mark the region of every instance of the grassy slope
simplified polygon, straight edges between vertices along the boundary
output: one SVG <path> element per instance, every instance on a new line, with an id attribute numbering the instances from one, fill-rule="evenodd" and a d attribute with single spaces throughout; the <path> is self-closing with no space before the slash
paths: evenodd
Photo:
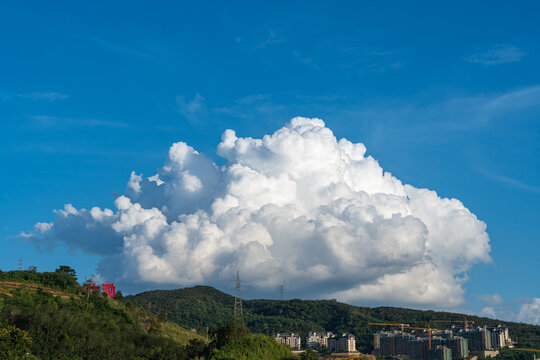
<path id="1" fill-rule="evenodd" d="M 191 340 L 196 339 L 206 342 L 205 338 L 184 328 L 173 322 L 168 321 L 164 321 L 157 316 L 139 307 L 133 307 L 128 305 L 127 303 L 115 301 L 111 299 L 108 299 L 111 307 L 116 308 L 124 312 L 134 319 L 147 333 L 151 332 L 160 336 L 166 337 L 182 345 L 187 345 Z"/>
<path id="2" fill-rule="evenodd" d="M 45 287 L 30 282 L 2 281 L 0 285 L 0 329 L 12 325 L 28 332 L 32 340 L 32 353 L 43 359 L 53 358 L 57 359 L 70 358 L 102 358 L 103 356 L 111 358 L 160 358 L 161 353 L 173 352 L 171 356 L 184 352 L 178 346 L 185 345 L 193 338 L 206 342 L 204 338 L 174 323 L 168 322 L 158 316 L 128 302 L 120 302 L 97 295 L 89 300 L 76 293 Z"/>
<path id="3" fill-rule="evenodd" d="M 287 301 L 269 300 L 253 300 L 243 301 L 246 324 L 251 331 L 269 335 L 273 333 L 293 331 L 305 334 L 309 331 L 326 330 L 337 332 L 352 332 L 357 338 L 358 347 L 366 351 L 371 350 L 372 334 L 381 328 L 368 326 L 367 322 L 404 322 L 414 326 L 422 326 L 435 319 L 454 320 L 461 320 L 466 317 L 478 324 L 496 325 L 500 323 L 509 327 L 511 337 L 518 337 L 520 343 L 530 342 L 540 344 L 540 326 L 508 322 L 460 314 L 445 312 L 425 311 L 388 307 L 371 308 L 354 306 L 330 300 L 300 300 L 296 299 Z M 211 287 L 202 286 L 175 290 L 158 290 L 127 297 L 129 301 L 141 306 L 154 313 L 166 313 L 168 319 L 184 326 L 196 328 L 204 332 L 206 328 L 216 326 L 230 321 L 232 314 L 234 298 Z"/>
<path id="4" fill-rule="evenodd" d="M 163 321 L 155 314 L 147 311 L 142 308 L 130 306 L 126 303 L 110 299 L 106 299 L 110 307 L 116 309 L 125 313 L 141 326 L 147 334 L 152 326 L 151 331 L 155 334 L 169 338 L 178 343 L 184 345 L 188 344 L 190 340 L 195 339 L 206 341 L 204 337 L 197 334 L 180 326 L 175 322 Z M 49 293 L 56 297 L 59 296 L 63 299 L 75 299 L 83 301 L 85 300 L 84 296 L 75 295 L 61 290 L 43 287 L 37 284 L 29 282 L 4 282 L 0 281 L 0 293 L 12 297 L 14 293 L 18 293 L 17 289 L 23 292 L 33 292 L 40 288 L 44 291 Z M 0 301 L 4 299 L 0 296 Z"/>

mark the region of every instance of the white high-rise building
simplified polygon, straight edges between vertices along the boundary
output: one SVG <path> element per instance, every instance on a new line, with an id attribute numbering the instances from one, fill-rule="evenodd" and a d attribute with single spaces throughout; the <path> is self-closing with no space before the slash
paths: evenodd
<path id="1" fill-rule="evenodd" d="M 496 327 L 492 327 L 488 329 L 491 331 L 491 343 L 493 348 L 495 349 L 499 349 L 504 347 L 508 345 L 511 341 L 509 337 L 509 335 L 508 328 L 507 328 L 503 326 L 499 325 Z"/>
<path id="2" fill-rule="evenodd" d="M 287 334 L 283 334 L 277 333 L 274 337 L 278 342 L 284 344 L 288 346 L 292 349 L 297 349 L 299 350 L 301 346 L 301 339 L 299 335 L 294 333 Z"/>
<path id="3" fill-rule="evenodd" d="M 335 335 L 331 332 L 310 332 L 306 340 L 307 340 L 306 343 L 308 347 L 312 347 L 312 348 L 320 346 L 321 347 L 328 347 L 328 339 Z"/>
<path id="4" fill-rule="evenodd" d="M 335 352 L 356 352 L 355 339 L 354 335 L 348 334 L 343 334 L 341 335 L 334 335 L 328 339 L 328 350 Z"/>

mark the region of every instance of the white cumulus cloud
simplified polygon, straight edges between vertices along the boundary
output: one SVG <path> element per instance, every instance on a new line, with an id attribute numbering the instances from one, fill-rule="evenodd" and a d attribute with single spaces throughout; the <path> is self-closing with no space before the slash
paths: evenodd
<path id="1" fill-rule="evenodd" d="M 497 316 L 495 311 L 494 307 L 490 306 L 484 306 L 481 310 L 479 314 L 481 316 L 483 316 L 491 318 L 496 319 Z"/>
<path id="2" fill-rule="evenodd" d="M 518 321 L 539 325 L 540 325 L 540 298 L 532 298 L 530 302 L 522 304 L 517 317 Z"/>
<path id="3" fill-rule="evenodd" d="M 32 240 L 39 246 L 51 247 L 57 244 L 103 256 L 98 270 L 102 276 L 129 286 L 143 288 L 192 285 L 204 283 L 228 288 L 237 269 L 241 271 L 243 284 L 255 295 L 273 294 L 284 283 L 288 294 L 307 297 L 331 297 L 356 303 L 371 302 L 391 304 L 451 307 L 463 304 L 465 273 L 474 263 L 490 261 L 490 247 L 485 225 L 458 200 L 438 197 L 437 192 L 405 184 L 384 170 L 374 158 L 366 155 L 366 146 L 337 138 L 322 120 L 297 117 L 275 132 L 260 139 L 238 137 L 232 129 L 224 132 L 217 153 L 228 161 L 222 167 L 181 141 L 170 146 L 168 159 L 158 173 L 146 178 L 141 174 L 132 173 L 125 194 L 115 200 L 115 209 L 76 209 L 70 205 L 58 211 L 53 225 L 37 225 Z"/>

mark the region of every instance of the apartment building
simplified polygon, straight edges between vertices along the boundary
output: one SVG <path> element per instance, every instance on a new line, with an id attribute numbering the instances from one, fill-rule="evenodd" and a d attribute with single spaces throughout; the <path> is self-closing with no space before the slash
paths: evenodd
<path id="1" fill-rule="evenodd" d="M 299 335 L 295 333 L 283 334 L 277 333 L 274 337 L 278 342 L 286 345 L 293 349 L 299 350 L 301 347 L 301 339 Z"/>
<path id="2" fill-rule="evenodd" d="M 334 335 L 328 339 L 328 349 L 333 352 L 356 352 L 356 344 L 355 337 L 351 334 L 343 334 L 341 335 Z"/>
<path id="3" fill-rule="evenodd" d="M 306 344 L 307 346 L 312 348 L 323 347 L 328 347 L 328 339 L 335 335 L 331 332 L 310 332 L 307 337 L 306 340 Z"/>

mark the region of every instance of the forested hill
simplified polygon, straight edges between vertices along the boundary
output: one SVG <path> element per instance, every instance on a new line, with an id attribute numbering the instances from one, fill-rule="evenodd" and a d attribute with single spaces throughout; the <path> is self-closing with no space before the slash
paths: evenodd
<path id="1" fill-rule="evenodd" d="M 203 337 L 166 320 L 165 316 L 151 313 L 126 300 L 117 292 L 114 299 L 99 293 L 90 281 L 81 286 L 77 283 L 75 270 L 67 266 L 61 266 L 54 272 L 38 272 L 34 270 L 0 272 L 0 359 L 56 360 L 71 359 L 119 359 L 186 360 L 190 359 L 209 360 L 291 360 L 304 358 L 293 355 L 290 348 L 264 335 L 251 334 L 242 324 L 227 321 L 211 329 L 208 336 Z M 228 296 L 220 297 L 220 293 L 213 293 L 214 297 L 223 304 Z M 201 296 L 209 289 L 203 289 Z"/>
<path id="2" fill-rule="evenodd" d="M 270 335 L 277 332 L 297 332 L 304 336 L 310 331 L 332 331 L 336 333 L 351 332 L 357 337 L 357 348 L 368 352 L 372 345 L 372 334 L 382 328 L 366 324 L 370 322 L 408 323 L 412 326 L 425 326 L 431 320 L 473 320 L 477 324 L 495 325 L 500 324 L 508 326 L 512 339 L 517 338 L 520 344 L 540 344 L 540 326 L 502 321 L 455 313 L 417 310 L 389 307 L 380 307 L 374 308 L 354 306 L 331 300 L 243 300 L 243 308 L 246 325 L 252 332 Z M 194 286 L 196 287 L 174 290 L 157 290 L 126 297 L 126 299 L 154 313 L 166 315 L 169 320 L 183 326 L 195 328 L 201 333 L 212 327 L 229 322 L 232 316 L 234 304 L 234 297 L 209 286 Z"/>
<path id="3" fill-rule="evenodd" d="M 0 272 L 0 359 L 182 359 L 190 359 L 186 345 L 193 339 L 206 343 L 204 338 L 130 303 L 105 297 L 97 292 L 87 292 L 77 284 L 74 270 L 68 267 L 62 267 L 55 272 L 18 271 Z"/>

